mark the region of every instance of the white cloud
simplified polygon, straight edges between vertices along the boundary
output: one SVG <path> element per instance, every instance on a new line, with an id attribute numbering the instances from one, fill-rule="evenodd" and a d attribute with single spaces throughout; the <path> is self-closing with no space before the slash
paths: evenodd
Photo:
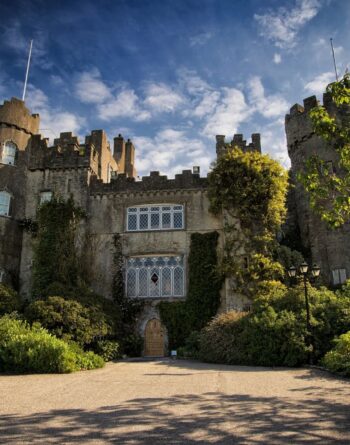
<path id="1" fill-rule="evenodd" d="M 203 98 L 200 103 L 196 106 L 193 112 L 193 115 L 197 117 L 202 117 L 214 111 L 217 105 L 218 101 L 220 97 L 220 93 L 217 91 L 212 91 L 210 92 L 204 93 Z"/>
<path id="2" fill-rule="evenodd" d="M 203 45 L 213 37 L 213 34 L 210 32 L 204 32 L 200 33 L 191 37 L 190 40 L 190 45 L 191 47 L 196 46 L 201 46 Z"/>
<path id="3" fill-rule="evenodd" d="M 212 90 L 212 89 L 208 83 L 199 77 L 195 71 L 186 69 L 187 68 L 183 68 L 178 70 L 179 81 L 180 85 L 184 89 L 190 94 L 195 96 L 204 94 L 204 92 Z"/>
<path id="4" fill-rule="evenodd" d="M 147 86 L 145 92 L 146 98 L 145 96 L 144 104 L 146 107 L 156 112 L 173 112 L 184 102 L 184 98 L 179 94 L 168 86 L 164 84 L 158 84 L 152 83 Z"/>
<path id="5" fill-rule="evenodd" d="M 223 88 L 220 100 L 214 111 L 207 119 L 203 130 L 203 134 L 213 139 L 216 134 L 232 134 L 236 132 L 239 125 L 241 123 L 251 115 L 251 109 L 246 102 L 243 94 L 240 90 L 233 88 Z"/>
<path id="6" fill-rule="evenodd" d="M 273 62 L 276 64 L 280 64 L 282 60 L 282 58 L 280 54 L 276 53 L 275 53 L 273 58 Z"/>
<path id="7" fill-rule="evenodd" d="M 95 69 L 89 72 L 83 72 L 79 77 L 75 83 L 75 95 L 84 103 L 89 103 L 98 104 L 103 102 L 109 99 L 112 95 L 110 90 L 105 83 L 101 80 L 99 71 Z"/>
<path id="8" fill-rule="evenodd" d="M 144 121 L 149 119 L 151 115 L 148 111 L 141 109 L 138 97 L 132 89 L 125 89 L 118 93 L 115 97 L 108 101 L 104 103 L 99 104 L 97 108 L 99 117 L 103 120 L 110 120 L 114 118 L 119 117 L 130 118 L 135 121 Z"/>
<path id="9" fill-rule="evenodd" d="M 275 95 L 265 96 L 265 92 L 261 80 L 258 76 L 255 76 L 250 79 L 248 83 L 249 95 L 249 100 L 252 106 L 258 112 L 262 115 L 267 118 L 272 118 L 277 117 L 283 114 L 288 110 L 289 106 L 288 102 L 280 95 L 276 94 Z"/>
<path id="10" fill-rule="evenodd" d="M 317 0 L 297 0 L 294 7 L 291 8 L 281 7 L 276 11 L 268 11 L 268 13 L 260 15 L 255 13 L 254 18 L 258 23 L 260 28 L 260 34 L 273 42 L 277 47 L 284 48 L 291 48 L 296 45 L 297 35 L 301 28 L 318 14 L 321 7 L 321 1 Z"/>
<path id="11" fill-rule="evenodd" d="M 207 171 L 212 159 L 204 142 L 198 138 L 192 138 L 187 136 L 186 132 L 170 128 L 166 128 L 156 133 L 153 138 L 147 137 L 134 137 L 133 140 L 136 150 L 136 164 L 139 176 L 146 175 L 153 170 L 159 170 L 163 175 L 165 172 L 171 176 L 177 173 L 181 173 L 182 169 L 191 169 L 193 165 L 201 165 L 203 172 Z"/>
<path id="12" fill-rule="evenodd" d="M 51 141 L 54 137 L 58 137 L 61 132 L 72 132 L 77 135 L 85 123 L 85 119 L 74 114 L 58 108 L 51 107 L 49 103 L 49 99 L 43 91 L 28 84 L 28 89 L 26 101 L 26 105 L 30 108 L 33 113 L 40 113 L 40 129 Z"/>
<path id="13" fill-rule="evenodd" d="M 335 74 L 332 72 L 326 72 L 317 76 L 306 84 L 303 88 L 313 94 L 322 94 L 325 90 L 326 86 L 331 82 L 335 80 Z"/>

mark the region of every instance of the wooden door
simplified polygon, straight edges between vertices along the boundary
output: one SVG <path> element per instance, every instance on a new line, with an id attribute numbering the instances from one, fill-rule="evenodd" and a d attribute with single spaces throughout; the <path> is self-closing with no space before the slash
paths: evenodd
<path id="1" fill-rule="evenodd" d="M 144 356 L 164 356 L 164 329 L 161 323 L 158 319 L 152 319 L 148 321 L 145 330 L 145 343 Z"/>

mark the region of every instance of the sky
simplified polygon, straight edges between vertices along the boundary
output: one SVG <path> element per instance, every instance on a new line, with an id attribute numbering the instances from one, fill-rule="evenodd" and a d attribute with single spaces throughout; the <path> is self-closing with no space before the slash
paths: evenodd
<path id="1" fill-rule="evenodd" d="M 249 144 L 252 133 L 261 133 L 263 150 L 288 168 L 289 164 L 284 131 L 284 118 L 291 106 L 314 94 L 321 99 L 325 86 L 335 78 L 329 38 L 333 38 L 338 71 L 341 76 L 350 65 L 350 0 L 69 0 L 0 0 L 0 103 L 14 96 L 21 99 L 30 40 L 34 40 L 26 103 L 31 111 L 41 115 L 41 134 L 52 141 L 61 132 L 71 131 L 83 140 L 94 129 L 104 129 L 113 146 L 113 138 L 120 133 L 135 142 L 137 175 L 144 176 L 154 169 L 171 177 L 185 169 L 200 165 L 202 174 L 207 172 L 215 156 L 215 135 L 222 134 L 231 142 L 234 133 L 242 133 Z"/>

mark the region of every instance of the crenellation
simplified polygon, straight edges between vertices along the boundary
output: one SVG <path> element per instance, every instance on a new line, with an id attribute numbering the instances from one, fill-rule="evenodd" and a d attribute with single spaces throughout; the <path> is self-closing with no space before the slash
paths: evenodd
<path id="1" fill-rule="evenodd" d="M 253 133 L 251 136 L 252 141 L 248 145 L 246 140 L 243 139 L 243 134 L 234 134 L 232 141 L 228 145 L 225 141 L 225 135 L 216 135 L 216 152 L 218 158 L 226 152 L 228 147 L 234 148 L 236 147 L 240 148 L 243 152 L 254 151 L 261 152 L 261 144 L 260 133 Z"/>

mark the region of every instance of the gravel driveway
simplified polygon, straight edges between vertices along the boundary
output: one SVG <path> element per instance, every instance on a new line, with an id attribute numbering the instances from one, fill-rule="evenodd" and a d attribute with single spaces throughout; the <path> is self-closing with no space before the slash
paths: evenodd
<path id="1" fill-rule="evenodd" d="M 65 375 L 0 375 L 0 444 L 151 444 L 310 444 L 350 444 L 350 382 L 313 369 L 277 369 L 213 365 L 179 360 L 173 361 L 165 359 L 157 361 L 119 362 L 107 364 L 104 369 Z"/>

